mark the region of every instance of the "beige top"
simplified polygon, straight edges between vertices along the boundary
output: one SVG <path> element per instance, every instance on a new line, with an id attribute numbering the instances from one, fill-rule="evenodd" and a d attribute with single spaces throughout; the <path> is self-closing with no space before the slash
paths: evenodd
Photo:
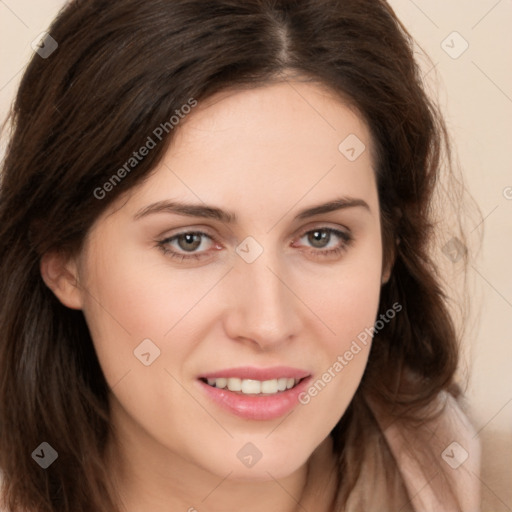
<path id="1" fill-rule="evenodd" d="M 395 425 L 390 425 L 384 430 L 384 434 L 397 463 L 414 510 L 418 512 L 450 512 L 454 511 L 473 512 L 480 512 L 480 467 L 481 449 L 478 435 L 454 398 L 446 392 L 439 397 L 446 404 L 443 413 L 430 424 L 424 426 L 419 434 L 426 444 L 428 452 L 423 456 L 411 453 L 412 433 L 406 434 Z"/>
<path id="2" fill-rule="evenodd" d="M 382 430 L 370 441 L 370 452 L 376 454 L 363 462 L 361 475 L 342 512 L 480 512 L 480 445 L 477 434 L 455 399 L 447 393 L 442 393 L 438 400 L 445 405 L 443 411 L 436 419 L 413 430 L 407 430 L 398 423 L 387 423 L 383 416 L 375 414 Z M 311 456 L 311 490 L 305 494 L 300 502 L 305 509 L 317 512 L 326 512 L 326 497 L 333 496 L 337 490 L 335 479 L 336 469 L 332 455 L 332 440 L 330 435 Z M 382 449 L 382 443 L 387 444 L 387 449 Z"/>

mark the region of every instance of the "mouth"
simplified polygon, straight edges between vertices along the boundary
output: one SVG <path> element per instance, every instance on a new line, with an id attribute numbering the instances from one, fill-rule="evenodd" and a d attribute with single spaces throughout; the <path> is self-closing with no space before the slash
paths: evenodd
<path id="1" fill-rule="evenodd" d="M 268 380 L 243 379 L 240 377 L 234 377 L 226 378 L 223 377 L 219 378 L 200 378 L 201 381 L 212 387 L 219 389 L 226 389 L 234 393 L 242 395 L 263 396 L 272 396 L 294 388 L 306 377 L 297 379 L 293 378 L 282 377 Z"/>
<path id="2" fill-rule="evenodd" d="M 290 412 L 299 404 L 299 397 L 306 387 L 313 376 L 309 372 L 288 367 L 262 368 L 246 367 L 224 370 L 199 376 L 197 381 L 202 392 L 211 402 L 224 411 L 249 420 L 269 420 L 276 419 Z"/>

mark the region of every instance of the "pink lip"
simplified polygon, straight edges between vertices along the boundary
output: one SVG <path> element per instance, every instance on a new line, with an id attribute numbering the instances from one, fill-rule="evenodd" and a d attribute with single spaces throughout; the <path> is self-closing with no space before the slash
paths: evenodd
<path id="1" fill-rule="evenodd" d="M 247 367 L 229 369 L 202 375 L 197 381 L 203 392 L 218 405 L 229 412 L 246 419 L 253 420 L 271 420 L 284 416 L 300 403 L 298 398 L 307 386 L 312 377 L 308 372 L 288 367 L 278 367 L 263 369 Z M 272 395 L 263 396 L 239 394 L 225 389 L 216 388 L 209 385 L 201 379 L 214 378 L 229 378 L 236 377 L 244 379 L 269 380 L 280 378 L 289 378 L 302 379 L 295 387 Z"/>
<path id="2" fill-rule="evenodd" d="M 275 366 L 277 367 L 265 368 L 247 367 L 231 368 L 200 375 L 199 378 L 235 378 L 259 380 L 261 381 L 282 378 L 293 378 L 298 380 L 306 377 L 310 375 L 309 372 L 295 368 L 282 366 Z"/>

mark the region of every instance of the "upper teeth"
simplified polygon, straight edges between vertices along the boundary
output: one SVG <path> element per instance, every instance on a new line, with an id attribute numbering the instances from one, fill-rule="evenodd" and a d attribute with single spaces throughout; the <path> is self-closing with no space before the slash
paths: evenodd
<path id="1" fill-rule="evenodd" d="M 209 378 L 207 381 L 209 385 L 219 388 L 226 388 L 231 391 L 235 391 L 247 394 L 258 394 L 262 393 L 269 394 L 273 394 L 294 387 L 299 380 L 292 378 L 282 378 L 263 381 L 249 379 L 231 378 Z"/>

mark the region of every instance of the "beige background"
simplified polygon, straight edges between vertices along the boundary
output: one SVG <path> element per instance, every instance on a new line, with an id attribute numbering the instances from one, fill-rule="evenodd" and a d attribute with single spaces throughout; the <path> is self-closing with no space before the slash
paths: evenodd
<path id="1" fill-rule="evenodd" d="M 470 252 L 482 229 L 484 236 L 480 252 L 469 268 L 469 278 L 474 311 L 472 324 L 468 326 L 465 338 L 465 358 L 461 371 L 470 375 L 467 392 L 472 418 L 483 444 L 483 470 L 481 475 L 484 512 L 512 511 L 512 316 L 512 281 L 510 267 L 512 259 L 512 153 L 510 149 L 512 138 L 512 0 L 391 0 L 390 3 L 417 42 L 417 53 L 429 90 L 436 95 L 445 114 L 469 191 L 479 204 L 484 219 L 481 224 L 468 218 Z M 31 42 L 45 29 L 64 2 L 60 0 L 0 0 L 0 120 L 5 118 L 25 66 L 32 53 Z M 439 250 L 439 261 L 445 266 L 452 264 Z M 430 56 L 431 62 L 424 58 L 423 51 Z M 467 43 L 468 49 L 459 55 Z M 2 153 L 6 144 L 2 139 Z"/>

